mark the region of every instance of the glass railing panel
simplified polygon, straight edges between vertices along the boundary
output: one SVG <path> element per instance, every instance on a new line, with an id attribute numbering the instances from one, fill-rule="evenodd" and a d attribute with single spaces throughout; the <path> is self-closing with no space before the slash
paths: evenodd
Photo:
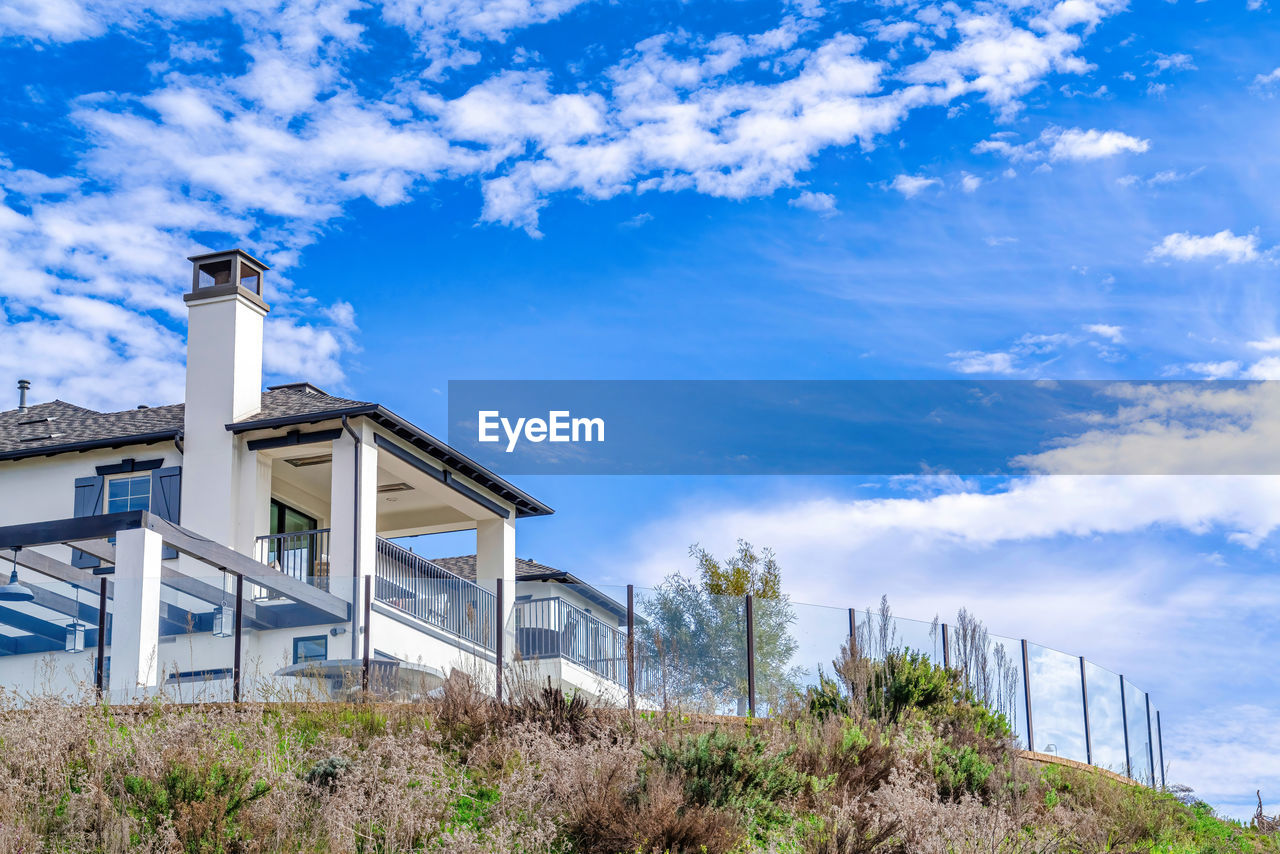
<path id="1" fill-rule="evenodd" d="M 1146 696 L 1139 688 L 1126 679 L 1124 693 L 1126 705 L 1125 709 L 1128 725 L 1128 745 L 1131 776 L 1139 782 L 1150 785 L 1152 780 L 1152 766 L 1147 713 Z"/>
<path id="2" fill-rule="evenodd" d="M 745 606 L 745 597 L 709 595 L 695 583 L 671 582 L 654 589 L 636 590 L 636 605 L 638 617 L 636 645 L 639 659 L 637 698 L 642 707 L 670 710 L 743 715 L 748 713 Z"/>
<path id="3" fill-rule="evenodd" d="M 1038 752 L 1060 756 L 1085 763 L 1088 757 L 1084 727 L 1084 700 L 1079 658 L 1034 644 L 1028 644 L 1032 717 L 1035 747 Z"/>
<path id="4" fill-rule="evenodd" d="M 757 656 L 764 650 L 768 655 L 775 675 L 757 683 L 757 713 L 761 716 L 770 716 L 786 710 L 795 704 L 807 705 L 806 692 L 820 688 L 820 677 L 830 686 L 834 683 L 843 694 L 849 693 L 839 676 L 841 652 L 849 637 L 849 613 L 846 609 L 794 603 L 755 600 L 753 604 L 757 620 L 756 639 Z"/>
<path id="5" fill-rule="evenodd" d="M 94 699 L 99 627 L 99 579 L 86 573 L 84 586 L 48 581 L 46 576 L 20 571 L 18 585 L 8 586 L 9 572 L 7 568 L 0 583 L 5 583 L 4 598 L 0 600 L 0 680 L 6 702 L 20 706 L 37 699 L 54 698 L 64 702 L 86 702 Z M 114 601 L 113 592 L 108 601 L 108 642 Z"/>
<path id="6" fill-rule="evenodd" d="M 1091 662 L 1086 662 L 1085 675 L 1087 682 L 1091 741 L 1094 765 L 1128 776 L 1128 769 L 1125 750 L 1125 731 L 1123 719 L 1121 686 L 1119 676 Z"/>

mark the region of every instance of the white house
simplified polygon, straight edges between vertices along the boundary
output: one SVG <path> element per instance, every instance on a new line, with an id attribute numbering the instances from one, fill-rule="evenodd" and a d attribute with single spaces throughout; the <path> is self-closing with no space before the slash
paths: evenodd
<path id="1" fill-rule="evenodd" d="M 332 396 L 304 382 L 261 389 L 266 265 L 239 250 L 192 257 L 185 404 L 102 413 L 57 401 L 26 406 L 26 382 L 19 408 L 0 413 L 0 566 L 18 582 L 0 587 L 0 687 L 21 693 L 71 692 L 98 680 L 117 702 L 157 692 L 179 698 L 228 698 L 236 685 L 245 697 L 343 693 L 367 673 L 375 690 L 406 695 L 430 690 L 457 668 L 497 687 L 495 665 L 501 656 L 506 674 L 553 680 L 602 697 L 625 697 L 625 607 L 565 573 L 515 557 L 517 521 L 552 513 L 550 508 L 379 404 Z M 429 561 L 392 541 L 399 538 L 463 530 L 475 532 L 475 555 Z M 99 639 L 99 612 L 108 611 L 107 629 Z"/>

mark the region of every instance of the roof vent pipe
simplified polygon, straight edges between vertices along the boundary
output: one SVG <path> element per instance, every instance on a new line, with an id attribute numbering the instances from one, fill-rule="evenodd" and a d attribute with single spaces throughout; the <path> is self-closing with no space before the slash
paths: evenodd
<path id="1" fill-rule="evenodd" d="M 20 395 L 18 410 L 21 414 L 28 412 L 27 393 L 31 386 L 30 381 L 25 379 L 19 379 L 17 384 Z"/>

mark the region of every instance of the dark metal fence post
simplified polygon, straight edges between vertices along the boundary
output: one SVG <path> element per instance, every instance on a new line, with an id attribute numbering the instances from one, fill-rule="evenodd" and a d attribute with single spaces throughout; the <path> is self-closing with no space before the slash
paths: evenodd
<path id="1" fill-rule="evenodd" d="M 941 624 L 942 638 L 943 660 L 944 668 L 949 670 L 951 666 L 950 645 L 949 628 L 947 624 Z"/>
<path id="2" fill-rule="evenodd" d="M 849 632 L 848 636 L 851 642 L 850 652 L 852 653 L 856 644 L 856 609 L 850 607 L 848 610 Z"/>
<path id="3" fill-rule="evenodd" d="M 108 578 L 104 575 L 100 580 L 98 619 L 97 658 L 95 666 L 95 689 L 99 700 L 102 700 L 105 689 L 105 654 L 107 627 Z"/>
<path id="4" fill-rule="evenodd" d="M 1149 769 L 1150 773 L 1149 784 L 1153 789 L 1155 786 L 1155 770 L 1154 747 L 1154 740 L 1151 723 L 1150 697 L 1149 693 L 1145 693 L 1145 712 L 1148 734 L 1148 747 Z"/>
<path id="5" fill-rule="evenodd" d="M 364 575 L 363 609 L 363 621 L 362 625 L 363 641 L 362 679 L 361 684 L 364 699 L 368 700 L 368 694 L 370 687 L 371 639 L 370 625 L 371 615 L 372 583 L 372 575 Z"/>
<path id="6" fill-rule="evenodd" d="M 635 629 L 634 612 L 634 585 L 627 584 L 627 609 L 626 664 L 626 673 L 628 693 L 628 703 L 630 711 L 634 713 L 636 707 L 635 700 L 635 684 L 636 678 L 634 633 Z"/>
<path id="7" fill-rule="evenodd" d="M 237 573 L 235 587 L 234 634 L 233 681 L 233 702 L 238 704 L 241 700 L 241 677 L 242 643 L 243 597 L 244 576 Z"/>
<path id="8" fill-rule="evenodd" d="M 495 694 L 497 702 L 501 703 L 503 698 L 503 679 L 505 628 L 505 612 L 504 579 L 497 578 L 495 588 L 496 630 L 495 649 L 496 690 Z"/>
<path id="9" fill-rule="evenodd" d="M 1129 732 L 1127 716 L 1127 699 L 1125 687 L 1125 679 L 1123 675 L 1120 675 L 1120 681 L 1122 705 L 1122 724 L 1124 731 L 1124 737 L 1126 760 L 1126 776 L 1133 780 Z"/>
<path id="10" fill-rule="evenodd" d="M 1085 657 L 1079 656 L 1080 668 L 1085 739 L 1087 764 L 1093 765 L 1091 731 Z"/>
<path id="11" fill-rule="evenodd" d="M 1024 685 L 1024 695 L 1026 710 L 1027 740 L 1027 750 L 1035 752 L 1034 739 L 1032 707 L 1029 672 L 1029 661 L 1028 642 L 1023 638 L 1021 645 Z"/>
<path id="12" fill-rule="evenodd" d="M 748 708 L 750 717 L 754 718 L 756 714 L 756 688 L 753 599 L 752 595 L 748 594 L 745 599 L 747 661 L 748 695 Z"/>
<path id="13" fill-rule="evenodd" d="M 1157 709 L 1156 718 L 1156 735 L 1159 748 L 1161 788 L 1166 790 L 1167 786 L 1165 778 L 1165 764 L 1163 754 L 1161 714 Z"/>

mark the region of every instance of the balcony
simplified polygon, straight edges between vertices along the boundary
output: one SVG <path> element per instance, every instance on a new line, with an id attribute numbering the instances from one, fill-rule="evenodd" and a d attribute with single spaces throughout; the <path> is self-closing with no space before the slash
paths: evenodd
<path id="1" fill-rule="evenodd" d="M 385 539 L 377 538 L 374 599 L 444 631 L 453 636 L 491 651 L 496 649 L 496 602 L 494 594 Z"/>
<path id="2" fill-rule="evenodd" d="M 561 658 L 571 661 L 604 679 L 625 687 L 627 679 L 626 634 L 558 596 L 516 602 L 514 610 L 517 646 L 520 656 L 525 659 Z"/>
<path id="3" fill-rule="evenodd" d="M 255 556 L 258 561 L 274 568 L 283 573 L 320 589 L 329 591 L 329 529 L 314 530 L 262 536 L 257 538 L 257 552 Z M 251 584 L 250 598 L 258 600 L 274 597 L 267 590 Z"/>

